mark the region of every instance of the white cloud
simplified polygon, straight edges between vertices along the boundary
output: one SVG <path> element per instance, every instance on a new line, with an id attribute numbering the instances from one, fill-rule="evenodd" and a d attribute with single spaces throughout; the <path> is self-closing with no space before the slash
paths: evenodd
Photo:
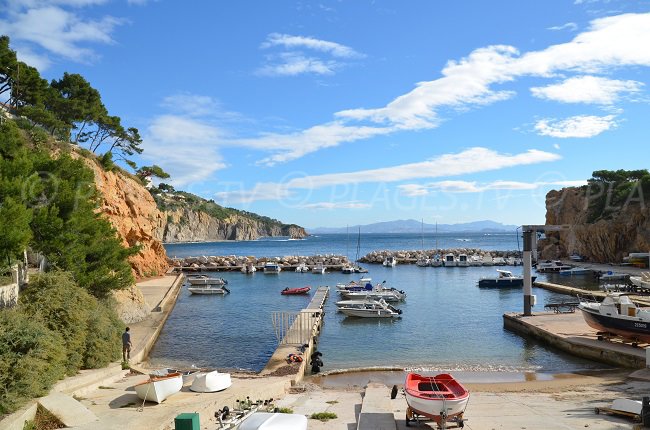
<path id="1" fill-rule="evenodd" d="M 261 44 L 260 48 L 267 50 L 277 48 L 284 49 L 284 51 L 267 55 L 267 63 L 255 72 L 260 75 L 271 76 L 293 76 L 305 74 L 331 75 L 346 65 L 342 60 L 360 59 L 366 56 L 349 47 L 338 43 L 308 37 L 274 33 L 267 35 L 267 40 Z M 316 54 L 327 55 L 326 59 Z M 309 54 L 304 53 L 309 50 Z"/>
<path id="2" fill-rule="evenodd" d="M 617 80 L 594 76 L 586 76 L 571 77 L 558 84 L 549 85 L 545 87 L 535 87 L 531 88 L 532 94 L 536 97 L 566 103 L 589 103 L 610 105 L 616 102 L 622 93 L 634 93 L 639 92 L 644 84 L 640 82 L 631 80 Z"/>
<path id="3" fill-rule="evenodd" d="M 249 203 L 254 201 L 267 200 L 276 201 L 291 197 L 292 194 L 285 184 L 269 183 L 257 183 L 253 189 L 249 190 L 242 189 L 219 192 L 215 194 L 216 199 L 226 205 L 234 203 Z"/>
<path id="4" fill-rule="evenodd" d="M 215 172 L 226 167 L 218 150 L 218 145 L 222 139 L 222 131 L 195 119 L 172 115 L 163 115 L 154 119 L 144 133 L 142 146 L 144 150 L 142 157 L 152 163 L 158 164 L 171 175 L 170 183 L 180 186 L 206 179 Z"/>
<path id="5" fill-rule="evenodd" d="M 23 3 L 14 2 L 12 8 L 4 19 L 0 19 L 0 33 L 9 35 L 18 47 L 17 51 L 21 58 L 32 59 L 42 67 L 51 61 L 43 54 L 34 55 L 34 47 L 37 46 L 50 54 L 79 62 L 88 62 L 97 58 L 97 53 L 86 45 L 91 44 L 113 44 L 112 34 L 117 26 L 124 24 L 124 20 L 110 16 L 104 16 L 97 20 L 92 20 L 82 16 L 76 11 L 65 10 L 62 6 L 78 7 L 98 4 L 102 1 L 82 0 L 77 1 L 70 0 L 55 2 L 35 1 Z M 27 53 L 22 53 L 20 49 L 27 49 Z"/>
<path id="6" fill-rule="evenodd" d="M 328 53 L 335 57 L 348 58 L 363 58 L 364 55 L 347 46 L 340 44 L 334 42 L 316 39 L 311 37 L 297 36 L 285 34 L 272 33 L 267 36 L 267 40 L 260 46 L 264 49 L 279 46 L 290 49 L 297 49 L 304 48 L 322 52 Z"/>
<path id="7" fill-rule="evenodd" d="M 510 167 L 554 161 L 560 159 L 560 155 L 536 150 L 531 150 L 514 155 L 504 154 L 485 148 L 476 147 L 454 154 L 445 154 L 424 162 L 406 164 L 383 168 L 333 174 L 305 176 L 291 179 L 283 183 L 259 183 L 251 190 L 237 190 L 218 193 L 217 197 L 223 201 L 232 202 L 250 202 L 256 200 L 276 200 L 292 196 L 291 189 L 302 189 L 311 190 L 324 187 L 374 182 L 381 183 L 388 183 L 406 180 L 459 175 L 500 169 Z M 410 187 L 413 193 L 417 192 L 417 185 L 407 185 L 405 189 Z M 508 186 L 504 182 L 502 186 Z"/>
<path id="8" fill-rule="evenodd" d="M 311 189 L 342 184 L 374 182 L 394 182 L 419 178 L 430 178 L 459 175 L 500 169 L 504 168 L 560 160 L 560 155 L 536 150 L 530 150 L 514 155 L 502 154 L 490 149 L 479 147 L 475 147 L 455 154 L 445 154 L 427 161 L 383 168 L 344 173 L 317 175 L 293 179 L 286 184 L 291 188 L 300 188 Z"/>
<path id="9" fill-rule="evenodd" d="M 578 25 L 576 23 L 572 22 L 568 22 L 564 24 L 559 26 L 553 26 L 546 29 L 556 31 L 564 30 L 575 31 L 578 29 Z"/>
<path id="10" fill-rule="evenodd" d="M 357 201 L 349 201 L 347 202 L 321 202 L 302 205 L 300 208 L 304 209 L 319 210 L 349 209 L 364 209 L 372 207 L 370 204 Z"/>
<path id="11" fill-rule="evenodd" d="M 567 118 L 562 120 L 548 119 L 539 120 L 535 125 L 535 130 L 541 135 L 559 138 L 588 138 L 593 137 L 605 131 L 615 128 L 618 124 L 614 115 L 598 116 L 581 115 Z"/>
<path id="12" fill-rule="evenodd" d="M 501 180 L 488 183 L 480 183 L 473 181 L 442 181 L 424 184 L 406 184 L 397 186 L 401 193 L 409 197 L 419 197 L 428 195 L 435 192 L 456 193 L 474 193 L 497 190 L 533 190 L 544 187 L 556 186 L 569 187 L 585 185 L 587 180 L 566 181 L 544 182 L 533 182 L 505 181 Z"/>
<path id="13" fill-rule="evenodd" d="M 319 75 L 329 75 L 334 74 L 336 69 L 340 68 L 341 64 L 332 60 L 326 61 L 313 57 L 307 57 L 298 53 L 283 53 L 276 56 L 269 56 L 269 59 L 274 63 L 265 65 L 258 70 L 256 74 L 268 76 L 293 76 L 312 73 Z"/>

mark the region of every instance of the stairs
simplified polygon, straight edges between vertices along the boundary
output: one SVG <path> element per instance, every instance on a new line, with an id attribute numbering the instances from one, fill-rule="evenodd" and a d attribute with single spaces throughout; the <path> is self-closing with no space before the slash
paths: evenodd
<path id="1" fill-rule="evenodd" d="M 367 385 L 360 412 L 357 425 L 357 430 L 396 430 L 397 428 L 391 403 L 390 396 L 390 390 L 386 385 L 372 382 Z"/>

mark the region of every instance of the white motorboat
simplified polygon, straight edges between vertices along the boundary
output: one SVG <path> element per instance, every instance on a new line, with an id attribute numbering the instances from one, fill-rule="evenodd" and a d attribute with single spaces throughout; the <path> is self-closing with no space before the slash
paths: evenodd
<path id="1" fill-rule="evenodd" d="M 221 373 L 217 371 L 211 371 L 213 372 L 199 373 L 196 375 L 192 384 L 189 390 L 196 392 L 213 392 L 222 391 L 228 388 L 232 385 L 231 377 L 229 373 Z"/>
<path id="2" fill-rule="evenodd" d="M 160 377 L 152 376 L 147 380 L 139 383 L 134 386 L 136 393 L 140 399 L 158 403 L 158 404 L 164 401 L 165 399 L 181 390 L 183 385 L 183 378 L 181 373 L 173 373 Z"/>
<path id="3" fill-rule="evenodd" d="M 269 412 L 254 412 L 237 427 L 237 430 L 307 430 L 308 426 L 308 421 L 306 416 L 301 414 L 273 413 Z"/>
<path id="4" fill-rule="evenodd" d="M 338 310 L 348 316 L 368 318 L 396 318 L 401 315 L 402 311 L 390 305 L 384 300 L 373 300 L 368 299 L 364 300 L 347 300 L 336 303 Z"/>
<path id="5" fill-rule="evenodd" d="M 506 261 L 504 257 L 503 257 L 498 256 L 493 258 L 493 265 L 496 266 L 504 266 L 506 265 Z"/>
<path id="6" fill-rule="evenodd" d="M 597 330 L 614 334 L 635 341 L 650 342 L 650 310 L 638 308 L 625 293 L 615 292 L 608 292 L 607 296 L 600 303 L 596 302 L 581 300 L 578 307 L 582 312 L 586 323 L 591 327 Z"/>
<path id="7" fill-rule="evenodd" d="M 489 254 L 485 254 L 482 258 L 481 260 L 482 266 L 492 266 L 494 265 L 494 261 L 491 255 Z"/>
<path id="8" fill-rule="evenodd" d="M 465 254 L 459 254 L 457 265 L 459 267 L 469 267 L 470 264 L 469 263 L 468 256 Z"/>
<path id="9" fill-rule="evenodd" d="M 384 267 L 395 267 L 397 263 L 397 259 L 393 256 L 389 256 L 382 263 Z"/>
<path id="10" fill-rule="evenodd" d="M 446 267 L 456 267 L 457 265 L 457 261 L 453 253 L 449 253 L 444 256 L 443 265 Z"/>
<path id="11" fill-rule="evenodd" d="M 242 273 L 247 274 L 251 274 L 257 271 L 256 266 L 255 268 L 254 264 L 249 262 L 243 266 L 242 265 L 241 271 Z"/>
<path id="12" fill-rule="evenodd" d="M 598 279 L 602 282 L 606 282 L 618 280 L 625 280 L 631 277 L 630 276 L 630 275 L 626 273 L 622 273 L 610 271 L 606 271 L 608 272 L 598 272 L 597 275 Z"/>
<path id="13" fill-rule="evenodd" d="M 388 302 L 396 302 L 404 300 L 406 296 L 405 292 L 394 288 L 389 288 L 375 287 L 371 290 L 352 291 L 348 290 L 344 291 L 340 291 L 341 296 L 349 300 L 362 299 L 380 300 L 382 299 Z"/>
<path id="14" fill-rule="evenodd" d="M 592 270 L 590 268 L 584 267 L 572 267 L 574 268 L 560 270 L 558 273 L 561 275 L 565 276 L 582 275 L 586 275 L 591 274 Z"/>
<path id="15" fill-rule="evenodd" d="M 187 287 L 191 294 L 204 295 L 208 295 L 227 294 L 231 292 L 225 285 L 220 287 L 209 285 L 203 286 L 191 287 Z"/>
<path id="16" fill-rule="evenodd" d="M 430 264 L 433 267 L 441 267 L 443 264 L 443 262 L 439 254 L 436 254 L 431 261 Z"/>
<path id="17" fill-rule="evenodd" d="M 552 272 L 558 272 L 562 270 L 567 270 L 573 267 L 566 265 L 559 260 L 545 260 L 536 264 L 536 268 L 537 272 L 543 273 Z"/>
<path id="18" fill-rule="evenodd" d="M 478 286 L 482 288 L 499 287 L 522 287 L 524 283 L 523 276 L 514 276 L 511 271 L 497 269 L 498 276 L 494 277 L 482 277 L 478 282 Z M 531 276 L 531 282 L 535 282 L 536 276 Z"/>
<path id="19" fill-rule="evenodd" d="M 336 284 L 337 291 L 341 292 L 342 291 L 351 291 L 364 289 L 373 290 L 372 279 L 368 277 L 364 277 L 357 281 L 351 281 L 345 284 L 343 283 Z"/>
<path id="20" fill-rule="evenodd" d="M 355 267 L 349 264 L 345 264 L 342 268 L 341 270 L 343 274 L 352 274 L 356 272 Z"/>
<path id="21" fill-rule="evenodd" d="M 281 268 L 279 264 L 274 262 L 266 262 L 263 268 L 263 273 L 266 274 L 279 274 L 281 270 Z"/>
<path id="22" fill-rule="evenodd" d="M 469 258 L 469 265 L 473 267 L 475 267 L 482 266 L 482 262 L 480 256 L 479 256 L 475 254 Z"/>
<path id="23" fill-rule="evenodd" d="M 569 256 L 570 260 L 577 262 L 581 262 L 583 259 L 583 257 L 579 254 L 576 251 Z"/>
<path id="24" fill-rule="evenodd" d="M 192 285 L 225 285 L 229 282 L 222 278 L 218 278 L 212 277 L 205 275 L 197 275 L 193 276 L 188 276 L 187 281 Z"/>
<path id="25" fill-rule="evenodd" d="M 630 281 L 636 286 L 642 288 L 650 288 L 650 272 L 643 272 L 638 276 L 630 276 Z"/>
<path id="26" fill-rule="evenodd" d="M 311 268 L 311 272 L 314 274 L 325 274 L 326 269 L 324 265 L 322 263 L 318 263 Z"/>
<path id="27" fill-rule="evenodd" d="M 431 260 L 427 258 L 425 257 L 427 256 L 420 256 L 416 262 L 416 265 L 419 267 L 429 267 L 431 264 Z"/>
<path id="28" fill-rule="evenodd" d="M 300 273 L 308 273 L 310 270 L 306 263 L 302 262 L 296 267 L 295 272 Z"/>

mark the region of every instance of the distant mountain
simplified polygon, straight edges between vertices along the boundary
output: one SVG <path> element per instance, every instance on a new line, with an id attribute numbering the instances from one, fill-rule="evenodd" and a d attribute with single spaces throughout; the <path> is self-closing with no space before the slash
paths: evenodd
<path id="1" fill-rule="evenodd" d="M 419 233 L 423 230 L 427 233 L 432 233 L 436 232 L 436 225 L 424 223 L 422 226 L 421 221 L 411 219 L 409 220 L 399 220 L 375 223 L 366 225 L 358 225 L 346 227 L 337 227 L 333 228 L 325 227 L 320 227 L 311 229 L 307 229 L 309 234 L 327 234 L 346 233 L 347 231 L 354 232 L 360 228 L 362 233 Z M 507 225 L 493 221 L 487 220 L 455 224 L 437 224 L 437 231 L 440 233 L 479 232 L 491 233 L 506 232 L 514 232 L 518 226 L 514 225 Z"/>

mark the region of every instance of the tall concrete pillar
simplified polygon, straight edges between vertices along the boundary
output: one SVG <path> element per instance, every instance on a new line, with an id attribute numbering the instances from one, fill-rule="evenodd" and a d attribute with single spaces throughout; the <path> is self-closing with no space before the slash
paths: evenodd
<path id="1" fill-rule="evenodd" d="M 524 316 L 532 316 L 532 302 L 533 298 L 532 291 L 532 282 L 531 275 L 532 265 L 531 258 L 532 246 L 536 232 L 528 230 L 523 230 L 523 264 L 524 268 L 523 272 L 524 282 Z"/>

